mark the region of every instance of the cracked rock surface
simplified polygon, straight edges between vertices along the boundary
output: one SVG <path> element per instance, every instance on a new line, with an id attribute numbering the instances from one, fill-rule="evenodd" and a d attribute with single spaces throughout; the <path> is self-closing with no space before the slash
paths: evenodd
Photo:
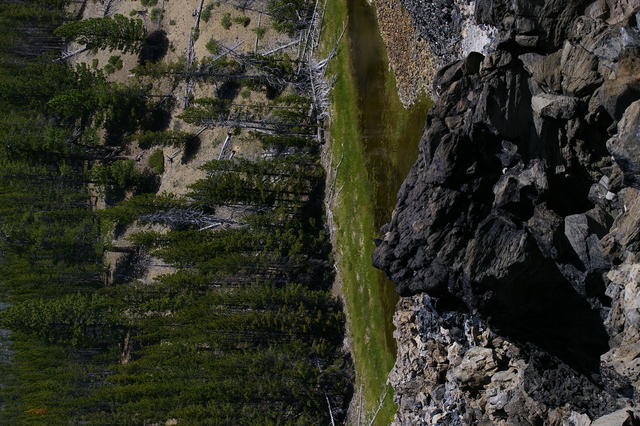
<path id="1" fill-rule="evenodd" d="M 498 29 L 496 49 L 485 55 L 475 53 L 447 65 L 437 73 L 433 87 L 439 98 L 427 121 L 418 159 L 403 184 L 390 223 L 384 226 L 373 260 L 396 284 L 401 297 L 394 320 L 399 350 L 396 365 L 389 377 L 399 407 L 395 424 L 614 425 L 640 424 L 636 406 L 640 393 L 640 41 L 640 3 L 636 0 L 602 0 L 594 2 L 575 0 L 477 0 L 474 15 L 478 22 Z M 455 14 L 456 1 L 442 1 L 440 6 Z M 415 19 L 420 9 L 409 9 Z"/>

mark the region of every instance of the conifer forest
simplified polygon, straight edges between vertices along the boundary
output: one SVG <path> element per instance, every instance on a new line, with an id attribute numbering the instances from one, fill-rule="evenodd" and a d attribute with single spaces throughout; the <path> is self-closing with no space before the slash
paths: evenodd
<path id="1" fill-rule="evenodd" d="M 321 162 L 327 85 L 323 79 L 323 61 L 317 59 L 320 6 L 310 0 L 188 1 L 176 0 L 16 0 L 0 3 L 0 400 L 0 425 L 166 425 L 333 424 L 343 421 L 353 389 L 353 369 L 348 351 L 344 351 L 345 319 L 340 300 L 332 294 L 334 267 L 324 205 L 326 174 Z"/>

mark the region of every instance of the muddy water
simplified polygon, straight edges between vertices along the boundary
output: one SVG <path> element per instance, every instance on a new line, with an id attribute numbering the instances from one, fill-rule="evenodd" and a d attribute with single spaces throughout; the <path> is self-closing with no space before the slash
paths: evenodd
<path id="1" fill-rule="evenodd" d="M 375 224 L 377 228 L 388 222 L 395 204 L 397 191 L 417 156 L 419 141 L 421 137 L 429 102 L 425 97 L 408 110 L 403 108 L 397 96 L 393 74 L 389 69 L 385 46 L 378 29 L 374 8 L 364 0 L 349 0 L 349 30 L 351 55 L 358 92 L 358 103 L 361 114 L 359 123 L 364 144 L 367 170 L 375 195 Z M 387 327 L 387 345 L 396 347 L 392 335 L 393 328 L 391 321 L 397 299 L 393 284 L 382 273 L 378 273 L 377 285 L 383 288 L 385 317 L 390 318 Z M 377 235 L 367 236 L 374 239 Z"/>

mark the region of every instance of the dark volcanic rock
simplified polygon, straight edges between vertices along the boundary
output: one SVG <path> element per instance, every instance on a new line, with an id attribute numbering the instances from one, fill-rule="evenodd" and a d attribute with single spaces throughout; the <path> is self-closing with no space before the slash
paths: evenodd
<path id="1" fill-rule="evenodd" d="M 437 75 L 433 87 L 440 98 L 429 115 L 418 158 L 399 192 L 397 205 L 375 252 L 374 263 L 388 274 L 403 297 L 396 318 L 399 357 L 391 379 L 400 408 L 395 421 L 405 424 L 492 424 L 581 424 L 636 402 L 640 389 L 640 206 L 637 197 L 640 183 L 640 16 L 629 2 L 611 0 L 592 3 L 578 0 L 477 0 L 476 20 L 500 28 L 498 49 L 484 56 L 477 54 L 445 66 Z"/>
<path id="2" fill-rule="evenodd" d="M 539 41 L 531 47 L 539 46 L 543 51 L 550 52 L 562 46 L 571 25 L 576 17 L 580 15 L 588 1 L 584 0 L 539 0 L 535 1 L 527 0 L 476 0 L 476 18 L 478 22 L 502 28 L 505 37 L 511 37 L 515 38 L 519 35 L 531 37 L 536 37 Z"/>

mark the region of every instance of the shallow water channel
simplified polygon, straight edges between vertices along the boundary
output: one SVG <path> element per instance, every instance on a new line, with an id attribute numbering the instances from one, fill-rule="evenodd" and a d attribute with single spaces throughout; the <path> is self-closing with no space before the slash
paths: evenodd
<path id="1" fill-rule="evenodd" d="M 373 190 L 374 220 L 376 230 L 388 222 L 396 202 L 396 195 L 410 168 L 417 158 L 418 145 L 422 132 L 429 103 L 424 97 L 418 103 L 408 110 L 402 107 L 397 96 L 393 75 L 389 68 L 385 45 L 379 33 L 375 10 L 366 0 L 349 0 L 349 27 L 351 55 L 358 95 L 358 105 L 361 113 L 359 123 L 364 151 L 366 168 Z M 393 329 L 390 321 L 398 298 L 393 285 L 382 273 L 378 273 L 377 285 L 383 288 L 385 316 L 389 319 L 387 336 L 389 345 L 395 346 L 392 335 Z M 366 236 L 373 239 L 379 235 Z"/>
<path id="2" fill-rule="evenodd" d="M 396 201 L 397 191 L 417 156 L 418 147 L 429 103 L 425 96 L 410 109 L 405 109 L 398 98 L 393 74 L 389 68 L 385 46 L 378 30 L 375 9 L 364 0 L 334 0 L 337 8 L 344 5 L 344 14 L 337 13 L 349 23 L 342 55 L 339 61 L 338 80 L 334 90 L 334 113 L 331 126 L 333 164 L 341 163 L 337 181 L 340 195 L 334 210 L 337 226 L 336 237 L 344 300 L 349 321 L 351 348 L 356 366 L 356 394 L 352 406 L 355 424 L 388 424 L 393 417 L 394 409 L 390 389 L 385 385 L 388 373 L 394 363 L 396 352 L 392 320 L 398 298 L 393 284 L 379 271 L 372 266 L 373 239 L 378 237 L 380 227 L 389 220 Z M 384 404 L 378 403 L 384 396 Z"/>

